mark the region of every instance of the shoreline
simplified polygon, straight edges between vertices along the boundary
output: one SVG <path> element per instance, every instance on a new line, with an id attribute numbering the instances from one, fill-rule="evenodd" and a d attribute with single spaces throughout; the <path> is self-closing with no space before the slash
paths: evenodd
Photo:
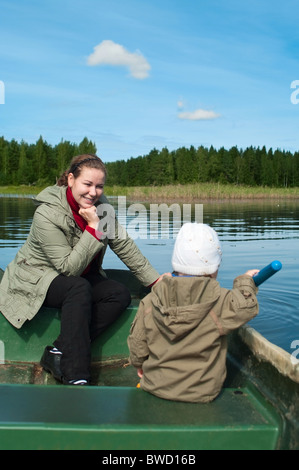
<path id="1" fill-rule="evenodd" d="M 213 183 L 203 183 L 199 184 L 174 185 L 164 186 L 144 186 L 138 187 L 116 186 L 105 186 L 105 196 L 124 196 L 133 201 L 158 202 L 197 202 L 218 201 L 233 202 L 253 200 L 294 200 L 299 199 L 299 188 L 281 188 L 259 187 L 251 187 L 228 185 Z M 0 196 L 23 197 L 37 195 L 44 187 L 25 186 L 6 186 L 0 187 Z"/>
<path id="2" fill-rule="evenodd" d="M 105 194 L 108 196 L 126 196 L 129 200 L 138 201 L 152 202 L 156 201 L 163 202 L 196 202 L 219 201 L 231 202 L 261 200 L 294 200 L 299 199 L 299 188 L 271 188 L 238 186 L 203 183 L 201 184 L 192 184 L 180 185 L 141 187 L 127 187 L 113 186 L 105 188 Z"/>

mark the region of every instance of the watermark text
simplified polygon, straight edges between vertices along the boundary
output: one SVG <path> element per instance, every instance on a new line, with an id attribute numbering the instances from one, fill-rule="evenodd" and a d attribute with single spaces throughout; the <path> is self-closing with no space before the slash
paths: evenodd
<path id="1" fill-rule="evenodd" d="M 299 96 L 298 98 L 299 92 L 299 80 L 295 80 L 291 82 L 290 88 L 295 90 L 291 93 L 290 99 L 292 104 L 296 104 L 295 105 L 299 103 Z"/>
<path id="2" fill-rule="evenodd" d="M 99 231 L 110 239 L 119 238 L 124 239 L 128 235 L 133 239 L 166 239 L 175 238 L 182 225 L 188 222 L 203 223 L 203 204 L 182 204 L 174 203 L 169 206 L 165 203 L 157 204 L 150 204 L 149 209 L 140 203 L 135 203 L 127 206 L 126 197 L 121 196 L 117 198 L 117 204 L 116 211 L 111 204 L 101 204 L 97 207 L 97 211 L 100 221 L 98 228 Z M 116 214 L 118 219 L 120 225 L 116 223 Z"/>
<path id="3" fill-rule="evenodd" d="M 291 360 L 292 364 L 299 364 L 299 340 L 293 340 L 290 347 L 292 348 L 290 349 L 294 349 L 294 350 L 291 355 Z"/>
<path id="4" fill-rule="evenodd" d="M 4 82 L 0 80 L 0 104 L 5 104 L 5 87 Z"/>

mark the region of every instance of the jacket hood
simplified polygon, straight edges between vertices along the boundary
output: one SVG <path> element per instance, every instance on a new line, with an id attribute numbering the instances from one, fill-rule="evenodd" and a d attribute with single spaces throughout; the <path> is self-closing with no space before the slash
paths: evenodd
<path id="1" fill-rule="evenodd" d="M 153 306 L 153 317 L 155 322 L 161 333 L 165 335 L 172 341 L 178 340 L 185 336 L 191 330 L 197 327 L 200 322 L 204 319 L 219 299 L 221 290 L 218 282 L 214 279 L 206 277 L 174 277 L 166 276 L 152 288 Z"/>
<path id="2" fill-rule="evenodd" d="M 65 210 L 68 205 L 66 197 L 66 187 L 62 186 L 62 187 L 55 185 L 54 186 L 50 186 L 41 191 L 34 199 L 35 204 L 38 205 L 45 203 L 51 205 L 59 206 L 59 207 L 64 209 Z"/>

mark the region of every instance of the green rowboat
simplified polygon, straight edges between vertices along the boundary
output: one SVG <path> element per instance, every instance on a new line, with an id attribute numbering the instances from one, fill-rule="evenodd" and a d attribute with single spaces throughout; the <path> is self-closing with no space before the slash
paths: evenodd
<path id="1" fill-rule="evenodd" d="M 50 345 L 59 334 L 60 324 L 60 311 L 43 308 L 35 318 L 17 330 L 0 314 L 0 449 L 38 449 L 153 450 L 250 449 L 299 449 L 299 362 L 286 352 L 272 344 L 248 325 L 241 328 L 229 336 L 229 351 L 227 361 L 228 374 L 222 393 L 214 402 L 207 404 L 194 404 L 167 401 L 148 394 L 137 387 L 138 379 L 135 369 L 128 365 L 127 337 L 140 300 L 147 292 L 128 270 L 107 270 L 107 275 L 121 281 L 130 288 L 132 295 L 132 304 L 115 324 L 99 339 L 92 344 L 92 387 L 62 386 L 39 366 L 39 361 L 46 345 Z"/>

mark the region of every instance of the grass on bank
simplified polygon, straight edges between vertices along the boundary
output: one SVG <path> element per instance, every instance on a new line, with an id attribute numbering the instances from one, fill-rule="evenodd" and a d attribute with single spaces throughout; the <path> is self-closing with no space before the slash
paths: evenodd
<path id="1" fill-rule="evenodd" d="M 199 183 L 197 184 L 141 187 L 125 187 L 115 186 L 111 187 L 107 186 L 105 189 L 105 195 L 117 196 L 122 195 L 132 200 L 165 202 L 169 201 L 188 202 L 198 202 L 206 200 L 221 200 L 262 199 L 278 199 L 286 198 L 290 199 L 299 198 L 299 188 L 281 188 L 251 187 L 219 184 L 215 183 Z"/>
<path id="2" fill-rule="evenodd" d="M 43 187 L 32 186 L 20 185 L 16 186 L 12 185 L 8 186 L 0 186 L 0 195 L 10 195 L 14 196 L 15 195 L 19 196 L 23 196 L 36 195 L 37 194 L 45 188 Z"/>
<path id="3" fill-rule="evenodd" d="M 259 187 L 252 187 L 220 184 L 216 183 L 197 183 L 193 184 L 179 185 L 155 186 L 129 187 L 121 186 L 105 186 L 105 194 L 108 196 L 125 196 L 129 199 L 137 201 L 154 201 L 158 202 L 175 201 L 186 202 L 190 201 L 217 200 L 264 199 L 292 199 L 299 198 L 299 188 L 281 188 Z M 38 194 L 44 187 L 29 186 L 22 185 L 18 186 L 4 186 L 0 187 L 0 194 L 5 195 L 12 195 L 25 196 Z"/>

